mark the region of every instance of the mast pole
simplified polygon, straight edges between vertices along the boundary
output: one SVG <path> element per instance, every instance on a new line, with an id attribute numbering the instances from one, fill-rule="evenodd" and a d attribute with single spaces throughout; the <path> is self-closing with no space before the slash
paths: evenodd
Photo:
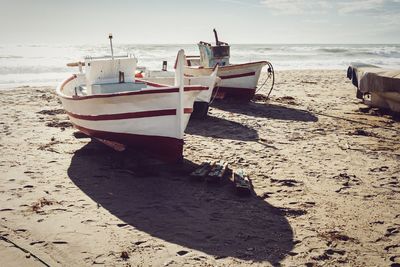
<path id="1" fill-rule="evenodd" d="M 218 38 L 217 32 L 215 28 L 213 30 L 215 38 L 216 44 L 218 47 L 220 44 Z"/>
<path id="2" fill-rule="evenodd" d="M 111 54 L 113 61 L 114 59 L 114 55 L 113 51 L 112 40 L 113 36 L 112 33 L 109 33 L 110 44 L 111 50 Z"/>

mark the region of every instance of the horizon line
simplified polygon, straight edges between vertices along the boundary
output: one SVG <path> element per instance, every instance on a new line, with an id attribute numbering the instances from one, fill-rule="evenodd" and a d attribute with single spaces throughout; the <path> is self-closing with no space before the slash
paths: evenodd
<path id="1" fill-rule="evenodd" d="M 312 43 L 227 43 L 230 45 L 400 45 L 400 43 L 390 43 L 392 42 L 384 43 L 320 43 L 314 42 L 316 43 L 310 42 Z M 13 45 L 72 45 L 76 46 L 93 45 L 110 45 L 106 42 L 102 43 L 80 43 L 82 44 L 74 43 L 47 43 L 43 42 L 41 43 L 1 43 L 0 47 L 4 46 Z M 114 45 L 196 45 L 199 43 L 149 43 L 121 42 L 119 43 L 117 42 L 112 44 Z"/>

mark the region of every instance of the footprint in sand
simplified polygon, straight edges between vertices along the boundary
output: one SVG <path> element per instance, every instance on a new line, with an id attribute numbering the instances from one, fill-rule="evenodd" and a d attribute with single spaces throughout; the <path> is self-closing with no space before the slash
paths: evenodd
<path id="1" fill-rule="evenodd" d="M 177 255 L 182 256 L 186 255 L 186 254 L 190 252 L 185 250 L 181 250 L 177 252 Z"/>
<path id="2" fill-rule="evenodd" d="M 272 183 L 276 183 L 280 185 L 281 186 L 294 187 L 302 184 L 302 182 L 294 180 L 295 179 L 282 179 L 284 180 L 274 179 L 272 177 L 271 181 Z"/>
<path id="3" fill-rule="evenodd" d="M 2 208 L 4 209 L 0 209 L 0 212 L 11 211 L 15 210 L 14 209 L 8 208 Z"/>
<path id="4" fill-rule="evenodd" d="M 34 241 L 29 244 L 31 245 L 42 244 L 46 242 L 41 240 L 39 241 Z"/>
<path id="5" fill-rule="evenodd" d="M 400 233 L 400 227 L 398 226 L 396 227 L 391 227 L 387 228 L 386 232 L 385 237 L 389 237 L 397 234 Z"/>
<path id="6" fill-rule="evenodd" d="M 390 245 L 385 247 L 384 249 L 386 252 L 387 253 L 394 253 L 399 250 L 397 249 L 400 248 L 400 245 L 398 244 L 394 244 L 396 245 Z"/>
<path id="7" fill-rule="evenodd" d="M 50 127 L 63 128 L 71 128 L 73 127 L 72 123 L 71 123 L 68 121 L 63 121 L 53 120 L 51 121 L 46 123 L 46 126 Z"/>
<path id="8" fill-rule="evenodd" d="M 97 221 L 90 219 L 85 220 L 81 221 L 81 223 L 88 224 L 96 222 Z"/>
<path id="9" fill-rule="evenodd" d="M 356 177 L 355 175 L 351 175 L 346 173 L 340 173 L 340 174 L 333 177 L 332 178 L 341 182 L 342 183 L 342 187 L 336 190 L 335 191 L 335 192 L 340 193 L 345 190 L 348 189 L 349 189 L 355 185 L 359 185 L 361 184 L 361 180 Z"/>
<path id="10" fill-rule="evenodd" d="M 50 110 L 42 110 L 36 113 L 39 113 L 37 114 L 50 115 L 65 114 L 66 114 L 65 110 L 61 109 L 54 109 Z"/>
<path id="11" fill-rule="evenodd" d="M 373 172 L 384 172 L 388 170 L 390 168 L 386 166 L 380 166 L 382 167 L 371 168 L 370 171 Z"/>

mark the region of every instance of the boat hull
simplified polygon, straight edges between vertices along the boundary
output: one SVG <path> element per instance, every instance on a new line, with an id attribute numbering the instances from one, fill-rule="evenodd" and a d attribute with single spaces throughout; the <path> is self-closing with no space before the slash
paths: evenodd
<path id="1" fill-rule="evenodd" d="M 89 136 L 95 138 L 115 142 L 119 144 L 123 144 L 125 146 L 132 147 L 138 150 L 142 150 L 156 156 L 160 159 L 166 162 L 180 162 L 183 158 L 183 149 L 184 141 L 181 139 L 162 136 L 155 136 L 134 134 L 113 132 L 96 130 L 87 128 L 74 124 L 73 124 L 75 128 Z"/>
<path id="2" fill-rule="evenodd" d="M 213 96 L 217 98 L 217 99 L 232 98 L 243 101 L 249 101 L 254 97 L 262 68 L 268 63 L 265 61 L 259 61 L 261 62 L 256 62 L 241 64 L 236 64 L 219 67 L 217 75 L 221 80 L 218 87 L 214 88 L 213 92 Z M 197 66 L 186 66 L 185 71 L 185 76 L 203 76 L 208 75 L 212 72 L 212 68 L 205 68 Z"/>
<path id="3" fill-rule="evenodd" d="M 184 109 L 180 115 L 178 107 L 180 89 L 175 87 L 159 88 L 152 87 L 148 89 L 135 92 L 128 92 L 82 96 L 67 96 L 62 93 L 62 89 L 72 87 L 79 83 L 78 79 L 69 79 L 57 92 L 70 120 L 77 129 L 91 137 L 102 139 L 149 152 L 158 158 L 168 162 L 175 162 L 182 159 L 183 141 L 183 132 L 186 127 L 193 109 L 194 100 L 201 91 L 209 89 L 207 87 L 185 86 L 183 93 Z"/>
<path id="4" fill-rule="evenodd" d="M 360 63 L 353 63 L 348 67 L 347 76 L 357 88 L 357 98 L 362 99 L 364 103 L 372 107 L 387 109 L 389 109 L 395 112 L 400 112 L 400 71 L 393 69 L 385 69 L 372 65 Z"/>
<path id="5" fill-rule="evenodd" d="M 400 93 L 396 92 L 374 92 L 370 93 L 370 101 L 364 99 L 364 103 L 372 107 L 382 108 L 385 109 L 389 109 L 397 113 L 400 113 Z"/>

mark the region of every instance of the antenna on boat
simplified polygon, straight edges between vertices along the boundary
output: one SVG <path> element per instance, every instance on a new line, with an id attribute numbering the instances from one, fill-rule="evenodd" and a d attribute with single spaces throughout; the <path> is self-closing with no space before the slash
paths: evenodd
<path id="1" fill-rule="evenodd" d="M 219 46 L 220 45 L 220 41 L 219 43 L 217 32 L 215 28 L 213 30 L 216 42 L 216 45 Z"/>
<path id="2" fill-rule="evenodd" d="M 113 61 L 114 59 L 114 55 L 113 51 L 112 40 L 113 36 L 112 33 L 109 33 L 110 44 L 111 50 L 111 54 Z"/>

